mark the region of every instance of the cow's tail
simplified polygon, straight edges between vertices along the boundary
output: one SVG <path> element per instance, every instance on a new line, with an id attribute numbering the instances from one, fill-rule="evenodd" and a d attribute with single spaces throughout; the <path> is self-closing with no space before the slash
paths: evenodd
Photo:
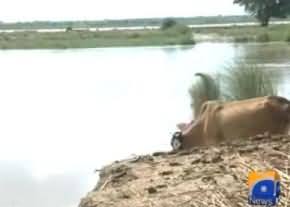
<path id="1" fill-rule="evenodd" d="M 202 80 L 201 81 L 194 84 L 189 91 L 190 94 L 192 98 L 192 106 L 191 104 L 194 114 L 195 118 L 196 117 L 200 114 L 200 110 L 205 102 L 212 100 L 218 100 L 220 96 L 219 84 L 217 80 L 213 78 L 209 75 L 204 73 L 196 73 L 195 76 L 200 78 Z"/>
<path id="2" fill-rule="evenodd" d="M 204 73 L 196 73 L 195 76 L 197 76 L 201 78 L 203 85 L 205 93 L 205 95 L 207 98 L 207 100 L 215 100 L 219 99 L 220 95 L 220 90 L 219 83 L 218 79 L 215 79 L 209 75 Z"/>

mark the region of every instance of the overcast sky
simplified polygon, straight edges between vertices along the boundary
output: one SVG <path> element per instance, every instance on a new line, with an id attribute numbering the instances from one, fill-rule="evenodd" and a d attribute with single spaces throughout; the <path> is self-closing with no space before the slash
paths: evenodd
<path id="1" fill-rule="evenodd" d="M 0 14 L 0 20 L 5 21 L 21 21 L 44 20 L 83 20 L 106 19 L 133 18 L 153 17 L 176 16 L 198 16 L 221 15 L 244 14 L 243 8 L 233 4 L 233 0 L 171 0 L 169 1 L 157 0 L 79 0 L 11 0 L 7 1 L 1 1 Z"/>

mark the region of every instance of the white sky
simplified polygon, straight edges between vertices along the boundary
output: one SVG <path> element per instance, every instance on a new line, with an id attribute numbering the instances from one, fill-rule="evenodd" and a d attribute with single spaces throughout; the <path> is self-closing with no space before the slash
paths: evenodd
<path id="1" fill-rule="evenodd" d="M 178 16 L 200 16 L 219 15 L 244 14 L 243 8 L 233 4 L 233 0 L 172 0 L 168 1 L 156 0 L 104 0 L 100 1 L 96 0 L 10 0 L 1 1 L 0 12 L 0 20 L 5 21 L 21 21 L 44 20 L 84 20 L 107 19 L 132 18 L 155 17 Z"/>

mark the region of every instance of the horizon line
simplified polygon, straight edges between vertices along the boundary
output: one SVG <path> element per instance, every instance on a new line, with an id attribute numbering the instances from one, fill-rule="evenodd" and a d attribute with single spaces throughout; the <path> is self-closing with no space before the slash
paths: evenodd
<path id="1" fill-rule="evenodd" d="M 71 20 L 67 19 L 59 20 L 61 19 L 49 20 L 40 20 L 34 19 L 36 20 L 14 21 L 0 20 L 0 24 L 6 24 L 25 23 L 45 22 L 95 22 L 110 21 L 114 21 L 139 20 L 161 19 L 171 18 L 176 19 L 180 19 L 197 18 L 216 17 L 234 17 L 232 16 L 241 17 L 251 17 L 251 15 L 245 14 L 234 14 L 230 15 L 219 15 L 195 16 L 173 16 L 153 17 L 147 17 L 127 18 L 113 18 L 93 19 L 85 19 Z"/>

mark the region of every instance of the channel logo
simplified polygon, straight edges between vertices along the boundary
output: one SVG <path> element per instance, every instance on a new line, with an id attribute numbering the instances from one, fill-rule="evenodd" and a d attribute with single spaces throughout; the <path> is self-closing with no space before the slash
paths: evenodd
<path id="1" fill-rule="evenodd" d="M 250 205 L 257 205 L 276 206 L 279 201 L 280 193 L 280 177 L 277 171 L 273 170 L 268 170 L 270 171 L 253 171 L 249 173 L 248 178 L 249 194 L 248 201 Z"/>

